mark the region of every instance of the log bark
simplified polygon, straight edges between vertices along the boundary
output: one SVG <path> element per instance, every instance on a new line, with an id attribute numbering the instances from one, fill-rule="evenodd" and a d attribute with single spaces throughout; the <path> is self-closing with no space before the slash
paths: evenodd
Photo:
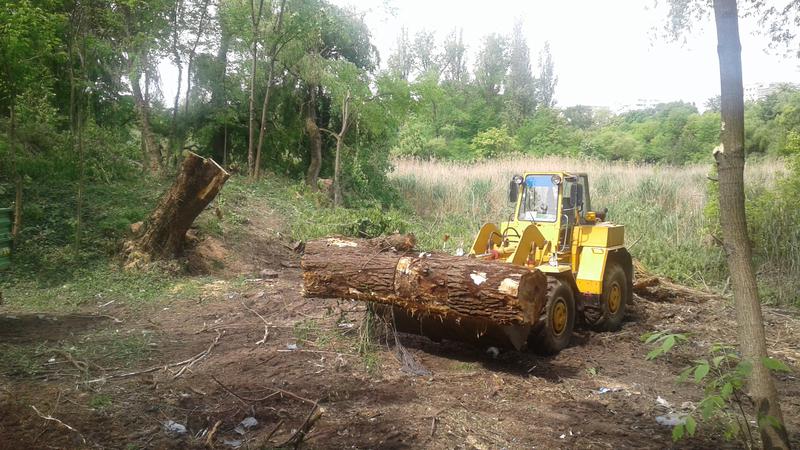
<path id="1" fill-rule="evenodd" d="M 304 273 L 304 296 L 320 298 L 342 298 L 381 303 L 399 307 L 415 316 L 432 316 L 442 319 L 474 321 L 498 326 L 513 325 L 531 326 L 536 324 L 546 300 L 546 277 L 540 272 L 495 261 L 486 261 L 443 254 L 397 252 L 390 249 L 383 249 L 374 241 L 328 238 L 307 243 L 302 262 Z"/>
<path id="2" fill-rule="evenodd" d="M 381 250 L 392 250 L 401 252 L 405 252 L 413 250 L 416 244 L 416 237 L 412 234 L 395 234 L 373 238 L 368 240 L 367 243 Z"/>
<path id="3" fill-rule="evenodd" d="M 162 197 L 158 205 L 142 226 L 136 236 L 125 244 L 126 268 L 138 267 L 154 260 L 173 258 L 181 253 L 187 231 L 196 218 L 215 197 L 230 175 L 211 159 L 207 159 L 188 151 L 187 156 L 183 162 L 179 174 L 172 186 Z"/>
<path id="4" fill-rule="evenodd" d="M 714 151 L 718 171 L 720 219 L 722 226 L 723 244 L 727 257 L 733 290 L 738 328 L 738 339 L 743 358 L 752 363 L 752 371 L 749 378 L 749 391 L 756 406 L 757 420 L 763 448 L 788 449 L 790 445 L 775 383 L 770 372 L 761 361 L 768 356 L 763 319 L 755 275 L 752 264 L 752 252 L 746 219 L 744 183 L 744 110 L 741 53 L 736 0 L 713 0 L 717 34 L 721 89 L 721 132 L 722 148 Z"/>

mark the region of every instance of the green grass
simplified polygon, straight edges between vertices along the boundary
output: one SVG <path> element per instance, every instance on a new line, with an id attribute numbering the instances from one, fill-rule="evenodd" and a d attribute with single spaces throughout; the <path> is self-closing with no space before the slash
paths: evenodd
<path id="1" fill-rule="evenodd" d="M 68 361 L 67 354 L 74 361 L 85 367 L 86 375 L 99 372 L 99 367 L 129 368 L 150 356 L 152 349 L 153 337 L 149 334 L 137 332 L 123 334 L 115 330 L 108 329 L 87 334 L 74 341 L 61 341 L 53 343 L 21 344 L 17 345 L 7 344 L 0 344 L 0 373 L 14 377 L 29 378 L 49 372 L 65 369 L 74 372 L 75 366 Z M 50 366 L 47 365 L 51 358 L 62 363 Z"/>
<path id="2" fill-rule="evenodd" d="M 90 408 L 101 411 L 109 407 L 113 404 L 113 400 L 109 395 L 103 394 L 98 394 L 91 397 L 89 404 Z"/>

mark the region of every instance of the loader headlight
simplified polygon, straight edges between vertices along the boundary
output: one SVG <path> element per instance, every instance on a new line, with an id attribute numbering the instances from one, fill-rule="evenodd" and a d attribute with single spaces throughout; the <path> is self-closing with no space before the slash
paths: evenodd
<path id="1" fill-rule="evenodd" d="M 551 178 L 552 183 L 555 185 L 560 185 L 562 181 L 561 177 L 558 175 L 553 175 Z"/>

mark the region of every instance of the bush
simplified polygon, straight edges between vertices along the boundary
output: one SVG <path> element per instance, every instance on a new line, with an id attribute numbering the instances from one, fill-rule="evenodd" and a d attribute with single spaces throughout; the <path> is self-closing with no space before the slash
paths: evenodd
<path id="1" fill-rule="evenodd" d="M 474 156 L 479 159 L 484 159 L 493 158 L 516 152 L 518 148 L 515 141 L 510 135 L 507 127 L 503 126 L 500 128 L 490 128 L 477 134 L 471 141 L 470 148 Z"/>

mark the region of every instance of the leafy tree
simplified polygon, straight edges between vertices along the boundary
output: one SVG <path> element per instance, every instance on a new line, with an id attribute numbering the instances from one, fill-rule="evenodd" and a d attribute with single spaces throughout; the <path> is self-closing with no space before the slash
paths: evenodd
<path id="1" fill-rule="evenodd" d="M 550 47 L 549 41 L 546 41 L 542 50 L 539 56 L 539 76 L 537 80 L 537 86 L 536 90 L 537 96 L 537 104 L 549 108 L 553 107 L 555 104 L 554 98 L 555 94 L 555 88 L 557 84 L 558 78 L 555 74 L 554 69 L 554 62 Z"/>
<path id="2" fill-rule="evenodd" d="M 512 153 L 517 150 L 516 144 L 511 136 L 507 127 L 504 126 L 500 128 L 491 128 L 479 133 L 475 136 L 470 144 L 470 148 L 475 156 L 482 159 L 488 158 L 492 158 Z"/>
<path id="3" fill-rule="evenodd" d="M 489 100 L 496 98 L 500 93 L 504 85 L 510 62 L 508 56 L 508 43 L 505 38 L 497 34 L 493 33 L 485 37 L 481 48 L 477 56 L 477 60 L 475 64 L 475 82 L 482 90 L 486 99 Z"/>
<path id="4" fill-rule="evenodd" d="M 507 78 L 507 84 L 505 93 L 507 121 L 512 129 L 516 129 L 526 117 L 532 114 L 536 106 L 536 95 L 534 78 L 531 71 L 530 54 L 526 39 L 522 30 L 522 22 L 519 21 L 515 23 L 510 42 L 509 72 Z"/>
<path id="5" fill-rule="evenodd" d="M 402 27 L 396 42 L 397 47 L 392 55 L 388 58 L 388 66 L 392 74 L 405 81 L 408 81 L 414 66 L 414 59 L 412 47 L 408 35 L 408 30 L 404 27 Z"/>
<path id="6" fill-rule="evenodd" d="M 440 69 L 439 55 L 437 53 L 434 34 L 433 32 L 423 30 L 418 32 L 415 36 L 412 48 L 413 59 L 415 68 L 420 74 L 424 75 L 434 71 L 438 76 Z"/>
<path id="7" fill-rule="evenodd" d="M 594 112 L 592 107 L 584 105 L 575 105 L 564 109 L 562 113 L 569 124 L 577 128 L 585 130 L 591 128 L 594 124 Z"/>
<path id="8" fill-rule="evenodd" d="M 469 75 L 466 65 L 466 48 L 463 42 L 463 30 L 459 29 L 457 33 L 455 29 L 448 35 L 444 42 L 442 60 L 442 77 L 445 82 L 450 83 L 456 86 L 464 86 L 469 80 Z"/>
<path id="9" fill-rule="evenodd" d="M 767 358 L 764 324 L 752 260 L 752 251 L 748 236 L 744 188 L 745 141 L 744 108 L 742 77 L 741 46 L 739 38 L 738 9 L 736 0 L 713 0 L 713 10 L 717 32 L 721 90 L 722 144 L 714 152 L 719 178 L 719 204 L 724 243 L 732 282 L 739 332 L 739 345 L 744 359 L 753 366 L 749 377 L 751 394 L 756 404 L 757 419 L 764 448 L 790 448 L 774 381 L 767 366 L 761 362 Z M 686 16 L 688 10 L 679 6 L 686 1 L 673 1 L 672 24 L 678 23 L 677 31 L 683 31 L 692 18 Z M 694 11 L 703 11 L 707 4 L 698 2 L 694 4 Z"/>

